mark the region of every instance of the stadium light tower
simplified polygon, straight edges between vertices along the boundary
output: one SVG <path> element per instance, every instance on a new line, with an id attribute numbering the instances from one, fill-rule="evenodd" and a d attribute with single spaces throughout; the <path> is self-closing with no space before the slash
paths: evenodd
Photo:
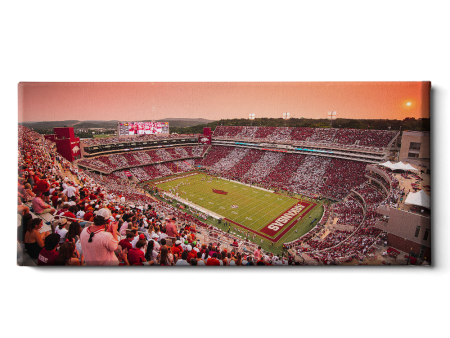
<path id="1" fill-rule="evenodd" d="M 329 113 L 328 111 L 328 117 L 327 117 L 330 121 L 330 127 L 332 127 L 332 123 L 333 119 L 336 119 L 336 113 L 338 112 L 334 111 L 330 111 Z"/>
<path id="2" fill-rule="evenodd" d="M 284 114 L 283 112 L 283 118 L 285 121 L 285 128 L 286 126 L 287 120 L 291 119 L 290 118 L 290 114 L 289 112 L 285 112 Z"/>
<path id="3" fill-rule="evenodd" d="M 252 126 L 252 122 L 255 118 L 255 114 L 254 113 L 250 113 L 252 114 L 249 114 L 249 118 L 251 122 L 251 126 Z"/>

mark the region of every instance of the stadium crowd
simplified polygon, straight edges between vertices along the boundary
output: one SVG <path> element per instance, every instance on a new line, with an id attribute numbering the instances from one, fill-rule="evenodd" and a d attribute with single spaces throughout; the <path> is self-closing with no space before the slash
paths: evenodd
<path id="1" fill-rule="evenodd" d="M 153 134 L 151 135 L 133 135 L 130 137 L 116 137 L 94 138 L 84 139 L 83 142 L 85 146 L 103 145 L 119 143 L 130 142 L 135 142 L 150 141 L 166 139 L 191 138 L 198 138 L 198 134 Z"/>
<path id="2" fill-rule="evenodd" d="M 396 131 L 357 129 L 337 128 L 280 127 L 274 127 L 224 126 L 217 126 L 212 137 L 220 139 L 229 139 L 244 140 L 260 142 L 278 142 L 291 143 L 296 141 L 321 144 L 340 147 L 348 147 L 371 150 L 380 150 L 389 144 L 397 133 Z"/>
<path id="3" fill-rule="evenodd" d="M 133 166 L 141 166 L 163 161 L 172 161 L 177 159 L 193 157 L 201 157 L 207 149 L 207 146 L 202 145 L 191 147 L 178 147 L 161 149 L 144 151 L 139 151 L 131 153 L 113 154 L 100 156 L 93 158 L 85 158 L 78 161 L 77 164 L 90 168 L 110 173 L 115 170 L 132 167 Z"/>
<path id="4" fill-rule="evenodd" d="M 236 247 L 242 239 L 214 228 L 165 202 L 156 200 L 147 195 L 136 186 L 114 175 L 103 176 L 90 172 L 80 171 L 47 146 L 41 135 L 19 126 L 19 155 L 18 212 L 21 217 L 21 225 L 18 232 L 18 241 L 23 244 L 28 255 L 37 261 L 37 265 L 249 265 L 285 265 L 288 261 L 271 254 L 263 254 L 260 247 L 253 252 L 245 254 L 221 248 L 221 243 L 201 243 L 197 237 L 203 232 L 215 234 L 210 238 L 227 237 Z M 43 232 L 44 220 L 41 216 L 45 214 L 52 216 L 51 230 Z M 74 174 L 72 178 L 66 177 L 65 169 Z M 23 204 L 32 201 L 32 208 Z"/>
<path id="5" fill-rule="evenodd" d="M 108 176 L 80 170 L 57 153 L 53 144 L 29 129 L 19 126 L 18 183 L 18 212 L 21 217 L 18 238 L 30 256 L 36 259 L 39 265 L 270 265 L 286 264 L 281 258 L 254 252 L 247 256 L 230 250 L 221 250 L 219 243 L 201 243 L 200 236 L 206 233 L 212 238 L 221 238 L 254 248 L 248 240 L 229 234 L 211 226 L 163 201 L 155 200 L 136 184 L 129 181 L 125 170 L 118 170 Z M 172 162 L 129 168 L 131 172 L 140 182 L 192 170 L 194 165 L 202 164 L 212 172 L 232 179 L 300 192 L 312 192 L 341 200 L 353 190 L 364 200 L 365 208 L 353 194 L 330 208 L 326 207 L 318 226 L 299 239 L 286 245 L 302 253 L 306 253 L 323 264 L 333 264 L 337 261 L 364 256 L 380 238 L 381 231 L 373 226 L 380 216 L 376 211 L 377 206 L 395 203 L 405 193 L 397 189 L 398 182 L 389 172 L 390 182 L 378 174 L 371 176 L 382 181 L 389 193 L 378 190 L 364 181 L 365 163 L 316 156 L 279 153 L 245 148 L 213 146 L 205 158 L 174 161 L 174 159 L 204 155 L 207 146 L 173 148 L 105 156 L 84 160 L 100 168 L 116 169 L 144 164 L 155 158 Z M 309 130 L 312 128 L 228 127 L 217 131 L 224 136 L 248 135 L 255 138 L 278 140 L 288 137 L 311 138 L 315 141 L 326 141 L 342 133 L 339 129 Z M 356 230 L 327 230 L 323 227 L 332 214 L 338 218 L 337 224 L 352 225 Z M 356 133 L 346 132 L 344 142 L 362 142 Z M 370 144 L 384 144 L 390 140 L 386 137 Z M 50 231 L 43 231 L 47 222 L 52 221 Z M 370 136 L 376 138 L 376 132 Z"/>

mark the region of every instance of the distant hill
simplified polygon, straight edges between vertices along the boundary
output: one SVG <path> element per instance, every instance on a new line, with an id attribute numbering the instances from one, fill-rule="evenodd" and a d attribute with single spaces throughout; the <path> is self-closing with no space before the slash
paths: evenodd
<path id="1" fill-rule="evenodd" d="M 63 121 L 55 121 L 35 122 L 23 122 L 18 124 L 22 125 L 28 127 L 28 128 L 43 129 L 51 128 L 56 127 L 72 126 L 75 124 L 81 122 L 77 120 L 65 120 Z"/>

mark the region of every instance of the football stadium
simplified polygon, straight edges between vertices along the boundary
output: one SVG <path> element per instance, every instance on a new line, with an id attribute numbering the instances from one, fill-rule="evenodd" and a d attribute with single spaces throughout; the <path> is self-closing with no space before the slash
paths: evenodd
<path id="1" fill-rule="evenodd" d="M 170 122 L 127 122 L 119 121 L 116 136 L 81 139 L 75 136 L 73 127 L 55 127 L 52 134 L 43 135 L 19 124 L 18 265 L 379 265 L 428 264 L 431 260 L 429 186 L 429 132 L 321 127 L 254 126 L 250 125 L 204 127 L 201 134 L 170 133 Z M 107 241 L 107 245 L 92 250 L 96 236 L 98 242 Z"/>

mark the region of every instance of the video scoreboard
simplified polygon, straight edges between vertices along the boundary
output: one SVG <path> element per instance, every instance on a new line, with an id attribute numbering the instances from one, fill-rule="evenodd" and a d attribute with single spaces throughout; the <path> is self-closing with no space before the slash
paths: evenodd
<path id="1" fill-rule="evenodd" d="M 169 122 L 118 122 L 118 136 L 133 135 L 139 135 L 164 134 L 169 133 Z"/>

